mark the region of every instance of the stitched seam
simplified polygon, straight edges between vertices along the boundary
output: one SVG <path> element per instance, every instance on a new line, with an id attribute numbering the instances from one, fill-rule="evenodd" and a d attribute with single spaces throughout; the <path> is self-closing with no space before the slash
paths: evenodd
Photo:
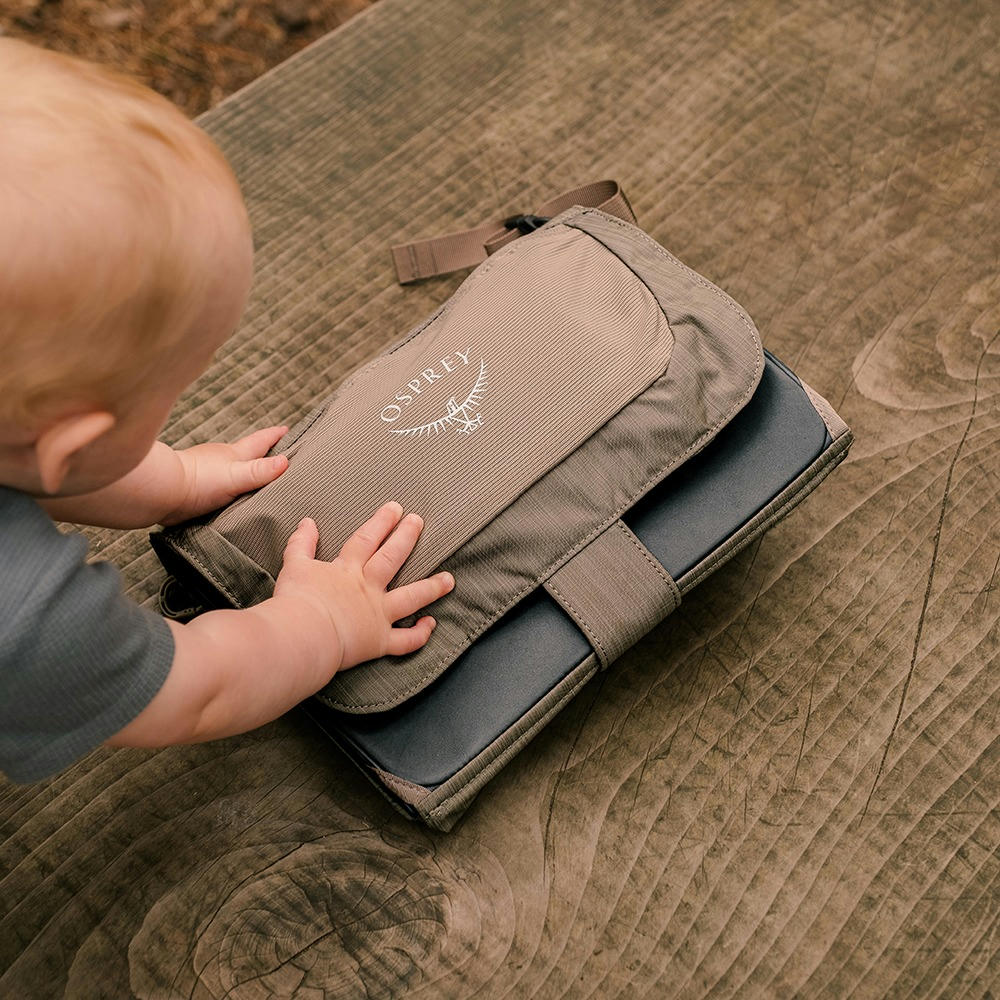
<path id="1" fill-rule="evenodd" d="M 814 390 L 804 383 L 799 383 L 806 394 L 814 408 L 820 416 L 833 440 L 836 440 L 845 433 L 846 424 L 832 408 L 828 402 Z M 834 417 L 843 426 L 839 427 L 833 424 Z"/>
<path id="2" fill-rule="evenodd" d="M 555 559 L 475 629 L 464 634 L 464 641 L 442 653 L 419 679 L 406 688 L 387 697 L 371 701 L 343 701 L 320 694 L 319 698 L 327 705 L 338 710 L 380 709 L 397 705 L 424 687 L 479 636 L 524 596 L 544 581 L 560 566 L 571 558 L 627 510 L 672 468 L 682 464 L 689 455 L 699 450 L 744 406 L 758 384 L 763 362 L 763 350 L 755 328 L 742 308 L 727 294 L 664 249 L 642 230 L 600 210 L 585 208 L 567 218 L 572 219 L 589 214 L 595 214 L 613 223 L 631 234 L 642 237 L 656 253 L 678 267 L 732 308 L 750 334 L 755 356 L 755 368 L 749 385 L 733 406 L 697 438 L 680 454 L 670 459 L 628 496 L 624 505 L 615 510 L 572 548 Z M 468 289 L 464 286 L 442 306 L 440 311 L 414 332 L 414 336 Z M 591 234 L 564 221 L 558 224 L 573 228 L 589 236 L 620 260 L 616 253 Z M 499 255 L 495 254 L 475 270 L 474 274 L 484 274 Z M 521 241 L 515 240 L 508 246 L 512 250 Z M 409 337 L 392 350 L 396 350 L 408 341 Z M 670 319 L 664 315 L 669 327 Z"/>
<path id="3" fill-rule="evenodd" d="M 640 556 L 653 570 L 666 586 L 673 606 L 666 613 L 676 607 L 680 602 L 679 590 L 673 580 L 624 523 L 618 520 L 615 525 Z M 605 669 L 611 663 L 611 658 L 594 629 L 588 623 L 577 609 L 559 589 L 551 577 L 545 583 L 546 588 L 556 597 L 592 641 Z"/>
<path id="4" fill-rule="evenodd" d="M 306 416 L 304 426 L 290 439 L 282 450 L 282 452 L 287 454 L 294 446 L 313 426 L 325 412 L 331 400 L 321 406 L 314 409 L 312 413 Z"/>
<path id="5" fill-rule="evenodd" d="M 661 620 L 681 603 L 681 597 L 678 585 L 628 527 L 620 519 L 617 524 L 625 536 L 660 577 L 665 584 L 672 605 L 665 611 L 660 610 Z"/>
<path id="6" fill-rule="evenodd" d="M 662 567 L 652 556 L 644 546 L 642 546 L 637 538 L 625 524 L 620 519 L 615 523 L 625 538 L 636 550 L 643 559 L 652 567 L 654 571 L 668 587 L 668 589 L 671 589 L 672 580 Z"/>
<path id="7" fill-rule="evenodd" d="M 551 579 L 547 581 L 548 588 L 566 608 L 574 619 L 591 639 L 595 645 L 595 650 L 602 661 L 602 665 L 606 667 L 611 662 L 601 640 L 566 597 L 556 586 Z"/>
<path id="8" fill-rule="evenodd" d="M 221 580 L 218 579 L 215 575 L 202 561 L 195 552 L 181 545 L 182 551 L 195 565 L 233 604 L 237 608 L 243 609 L 244 605 L 240 601 Z"/>
<path id="9" fill-rule="evenodd" d="M 762 347 L 759 343 L 759 336 L 745 311 L 731 296 L 675 257 L 653 239 L 643 230 L 637 226 L 632 226 L 617 217 L 596 209 L 585 208 L 578 215 L 595 214 L 641 238 L 658 254 L 666 258 L 690 275 L 693 279 L 733 308 L 754 339 L 755 343 L 759 371 L 763 356 Z M 609 252 L 615 252 L 602 243 Z M 588 233 L 598 243 L 602 242 Z"/>
<path id="10" fill-rule="evenodd" d="M 377 357 L 371 360 L 368 364 L 393 354 L 429 327 L 432 323 L 448 314 L 455 306 L 459 302 L 468 295 L 473 284 L 469 279 L 476 279 L 490 270 L 497 261 L 499 251 L 479 264 L 452 295 L 425 320 L 416 327 L 397 344 Z M 518 241 L 514 241 L 510 246 L 511 252 Z M 343 383 L 340 387 L 341 391 L 349 383 Z"/>

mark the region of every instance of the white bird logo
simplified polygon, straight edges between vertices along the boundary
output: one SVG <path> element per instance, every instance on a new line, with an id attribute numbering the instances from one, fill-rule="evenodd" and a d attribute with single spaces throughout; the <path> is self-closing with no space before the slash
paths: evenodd
<path id="1" fill-rule="evenodd" d="M 398 429 L 391 429 L 391 433 L 402 435 L 419 437 L 424 435 L 433 436 L 444 430 L 448 425 L 458 422 L 457 433 L 468 434 L 482 425 L 482 415 L 473 415 L 474 410 L 479 406 L 488 381 L 485 365 L 485 360 L 481 358 L 479 375 L 475 384 L 463 402 L 459 404 L 454 396 L 447 401 L 448 413 L 435 421 L 413 427 Z"/>

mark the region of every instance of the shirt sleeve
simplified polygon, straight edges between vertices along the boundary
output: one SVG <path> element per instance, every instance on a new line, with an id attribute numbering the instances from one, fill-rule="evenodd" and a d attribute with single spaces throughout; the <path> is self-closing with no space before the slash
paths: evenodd
<path id="1" fill-rule="evenodd" d="M 35 781 L 59 771 L 120 730 L 144 709 L 167 678 L 174 655 L 173 636 L 164 618 L 124 597 L 119 571 L 106 562 L 87 564 L 87 543 L 81 534 L 62 534 L 41 507 L 26 495 L 0 488 L 0 766 L 0 770 L 17 783 Z"/>

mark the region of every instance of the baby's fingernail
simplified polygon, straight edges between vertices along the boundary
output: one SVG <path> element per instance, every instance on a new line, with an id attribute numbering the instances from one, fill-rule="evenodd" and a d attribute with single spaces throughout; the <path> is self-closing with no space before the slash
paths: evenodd
<path id="1" fill-rule="evenodd" d="M 454 579 L 452 575 L 448 572 L 444 572 L 440 574 L 439 578 L 444 585 L 450 588 L 454 586 Z"/>
<path id="2" fill-rule="evenodd" d="M 436 621 L 432 616 L 429 621 L 429 626 L 431 630 L 433 630 L 437 623 Z"/>

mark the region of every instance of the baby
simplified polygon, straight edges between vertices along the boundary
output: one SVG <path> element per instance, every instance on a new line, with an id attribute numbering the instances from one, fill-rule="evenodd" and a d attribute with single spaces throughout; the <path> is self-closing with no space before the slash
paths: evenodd
<path id="1" fill-rule="evenodd" d="M 388 503 L 359 528 L 332 563 L 316 561 L 317 527 L 306 517 L 288 540 L 273 596 L 252 609 L 211 611 L 185 625 L 169 622 L 124 598 L 118 572 L 107 563 L 87 563 L 83 536 L 60 533 L 53 520 L 125 528 L 176 523 L 222 506 L 243 492 L 263 486 L 287 469 L 285 456 L 264 457 L 287 428 L 262 428 L 231 445 L 216 443 L 175 450 L 156 439 L 178 394 L 203 371 L 239 321 L 251 284 L 252 246 L 249 223 L 236 181 L 217 147 L 168 102 L 127 78 L 75 59 L 0 37 L 0 769 L 15 781 L 33 781 L 57 771 L 97 745 L 157 746 L 201 741 L 246 731 L 280 715 L 325 684 L 337 671 L 378 656 L 411 652 L 426 643 L 435 621 L 426 614 L 408 629 L 393 625 L 450 591 L 455 581 L 443 573 L 392 590 L 387 587 L 411 551 L 423 526 L 420 518 Z"/>

